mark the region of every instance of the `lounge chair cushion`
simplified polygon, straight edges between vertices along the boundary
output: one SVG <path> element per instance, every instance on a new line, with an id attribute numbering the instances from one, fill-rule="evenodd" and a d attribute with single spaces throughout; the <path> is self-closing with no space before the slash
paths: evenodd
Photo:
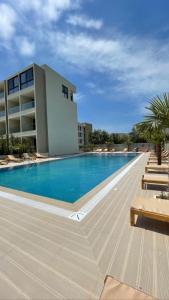
<path id="1" fill-rule="evenodd" d="M 162 181 L 166 183 L 169 182 L 169 179 L 168 174 L 161 174 L 163 175 L 159 174 L 161 175 L 157 174 L 144 174 L 144 179 L 145 181 L 156 182 L 154 183 L 160 182 Z"/>
<path id="2" fill-rule="evenodd" d="M 169 166 L 164 164 L 159 165 L 155 164 L 148 164 L 147 166 L 146 164 L 145 171 L 148 172 L 159 172 L 168 173 L 169 171 Z"/>
<path id="3" fill-rule="evenodd" d="M 117 280 L 110 276 L 107 276 L 105 281 L 105 285 L 103 290 L 101 296 L 100 300 L 137 300 L 145 300 L 143 299 L 149 300 L 158 299 L 148 295 L 143 292 L 129 286 Z"/>
<path id="4" fill-rule="evenodd" d="M 150 164 L 149 166 L 149 164 L 145 167 L 148 167 L 150 169 L 169 169 L 169 166 L 166 164 L 156 165 L 158 164 Z"/>
<path id="5" fill-rule="evenodd" d="M 39 153 L 35 153 L 35 156 L 38 158 L 48 158 L 48 157 Z"/>
<path id="6" fill-rule="evenodd" d="M 156 198 L 151 197 L 149 198 L 148 198 L 139 197 L 135 199 L 132 205 L 132 208 L 138 209 L 144 211 L 151 212 L 156 214 L 160 214 L 168 217 L 169 219 L 169 200 Z"/>

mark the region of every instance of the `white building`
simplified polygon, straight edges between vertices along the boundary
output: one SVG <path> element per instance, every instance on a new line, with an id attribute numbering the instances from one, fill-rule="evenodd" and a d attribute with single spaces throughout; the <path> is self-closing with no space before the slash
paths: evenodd
<path id="1" fill-rule="evenodd" d="M 92 124 L 86 123 L 78 123 L 78 134 L 79 146 L 81 146 L 88 145 L 90 142 L 90 136 L 92 132 Z"/>
<path id="2" fill-rule="evenodd" d="M 23 141 L 29 141 L 35 151 L 43 153 L 49 153 L 49 155 L 59 155 L 77 153 L 78 149 L 77 110 L 76 104 L 73 100 L 73 95 L 76 91 L 76 87 L 52 69 L 46 65 L 39 66 L 35 64 L 29 66 L 0 82 L 0 134 L 9 138 L 11 135 L 19 138 Z"/>

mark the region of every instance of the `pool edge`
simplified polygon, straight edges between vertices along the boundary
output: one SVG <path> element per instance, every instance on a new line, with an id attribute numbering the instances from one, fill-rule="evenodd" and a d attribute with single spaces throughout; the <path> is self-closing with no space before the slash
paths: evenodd
<path id="1" fill-rule="evenodd" d="M 70 210 L 66 208 L 62 207 L 57 206 L 59 205 L 54 205 L 34 200 L 18 195 L 7 192 L 0 190 L 0 197 L 4 198 L 10 201 L 16 202 L 26 206 L 32 207 L 58 216 L 67 218 L 73 221 L 81 222 L 95 207 L 97 204 L 101 202 L 104 198 L 111 190 L 130 170 L 143 156 L 144 152 L 137 157 L 129 162 L 126 167 L 125 167 L 108 183 L 90 199 L 81 207 L 80 207 L 78 211 Z M 74 205 L 72 203 L 72 209 Z"/>

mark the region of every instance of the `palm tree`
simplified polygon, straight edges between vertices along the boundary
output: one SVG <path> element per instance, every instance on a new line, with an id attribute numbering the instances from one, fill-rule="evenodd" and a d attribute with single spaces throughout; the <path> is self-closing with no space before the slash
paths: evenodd
<path id="1" fill-rule="evenodd" d="M 157 157 L 158 163 L 158 165 L 161 165 L 161 146 L 164 141 L 166 136 L 165 133 L 159 125 L 158 127 L 158 123 L 152 123 L 144 121 L 143 122 L 136 124 L 136 130 L 141 138 L 143 138 L 148 141 L 147 142 L 155 144 L 156 148 Z"/>
<path id="2" fill-rule="evenodd" d="M 166 136 L 165 129 L 169 128 L 169 94 L 165 93 L 160 97 L 160 96 L 153 97 L 150 101 L 149 106 L 145 108 L 151 113 L 147 115 L 146 115 L 143 122 L 141 123 L 145 124 L 146 128 L 144 132 L 144 134 L 148 135 L 148 139 L 152 141 L 156 146 L 156 150 L 158 159 L 158 164 L 161 164 L 161 146 L 163 141 L 164 143 Z"/>
<path id="3" fill-rule="evenodd" d="M 164 93 L 161 97 L 159 96 L 154 97 L 150 100 L 149 105 L 149 106 L 145 108 L 150 111 L 150 114 L 145 116 L 145 121 L 149 123 L 154 123 L 154 122 L 163 128 L 169 128 L 169 94 Z"/>

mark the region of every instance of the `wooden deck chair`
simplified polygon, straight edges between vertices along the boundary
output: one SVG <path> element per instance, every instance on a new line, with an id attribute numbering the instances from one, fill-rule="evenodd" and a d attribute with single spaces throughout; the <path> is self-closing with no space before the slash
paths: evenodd
<path id="1" fill-rule="evenodd" d="M 18 163 L 23 162 L 23 159 L 17 158 L 13 156 L 15 155 L 7 155 L 7 159 L 6 157 L 7 161 L 12 162 L 20 162 Z"/>
<path id="2" fill-rule="evenodd" d="M 110 276 L 106 276 L 105 282 L 104 283 L 104 287 L 101 295 L 100 300 L 153 300 L 157 299 L 143 292 L 128 285 L 117 280 Z"/>
<path id="3" fill-rule="evenodd" d="M 48 157 L 39 153 L 35 153 L 35 157 L 38 158 L 43 159 L 47 159 Z"/>
<path id="4" fill-rule="evenodd" d="M 36 157 L 35 156 L 31 156 L 27 153 L 23 153 L 23 158 L 26 160 L 36 160 Z"/>
<path id="5" fill-rule="evenodd" d="M 148 184 L 159 185 L 168 185 L 169 183 L 169 179 L 168 175 L 164 174 L 163 175 L 159 174 L 161 175 L 155 174 L 146 174 L 142 176 L 141 186 L 143 190 L 146 187 L 144 186 Z"/>
<path id="6" fill-rule="evenodd" d="M 151 197 L 149 198 L 139 197 L 137 198 L 136 198 L 132 205 L 130 209 L 130 223 L 133 227 L 134 226 L 136 221 L 135 216 L 143 216 L 148 218 L 166 222 L 169 222 L 169 200 L 156 198 Z"/>
<path id="7" fill-rule="evenodd" d="M 169 166 L 166 164 L 159 165 L 155 164 L 149 164 L 145 167 L 145 171 L 146 173 L 151 172 L 157 172 L 168 173 L 169 171 Z"/>

